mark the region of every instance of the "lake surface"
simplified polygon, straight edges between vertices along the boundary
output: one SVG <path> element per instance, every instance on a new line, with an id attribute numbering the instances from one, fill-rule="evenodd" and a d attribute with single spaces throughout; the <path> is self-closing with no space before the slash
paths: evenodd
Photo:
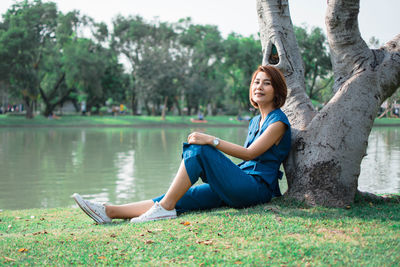
<path id="1" fill-rule="evenodd" d="M 166 191 L 181 161 L 182 143 L 192 130 L 201 130 L 239 144 L 244 144 L 247 128 L 233 127 L 235 128 L 209 128 L 205 129 L 187 128 L 27 128 L 0 128 L 0 209 L 17 209 L 66 207 L 75 206 L 70 194 L 77 192 L 90 199 L 118 204 L 147 199 L 160 195 Z M 368 155 L 363 160 L 359 183 L 359 190 L 377 193 L 393 193 L 400 192 L 400 128 L 374 128 L 369 139 Z M 281 188 L 285 190 L 285 180 Z M 237 164 L 241 160 L 234 160 Z"/>

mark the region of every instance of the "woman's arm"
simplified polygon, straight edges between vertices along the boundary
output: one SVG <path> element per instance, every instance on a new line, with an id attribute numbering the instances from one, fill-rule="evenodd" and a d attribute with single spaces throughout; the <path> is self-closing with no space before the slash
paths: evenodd
<path id="1" fill-rule="evenodd" d="M 221 140 L 217 148 L 221 151 L 229 155 L 246 161 L 251 160 L 259 156 L 269 149 L 274 144 L 278 144 L 285 132 L 287 127 L 283 122 L 278 121 L 268 126 L 266 130 L 247 148 L 227 141 Z M 190 144 L 209 145 L 213 145 L 213 140 L 217 137 L 201 133 L 195 132 L 188 135 L 188 143 Z"/>

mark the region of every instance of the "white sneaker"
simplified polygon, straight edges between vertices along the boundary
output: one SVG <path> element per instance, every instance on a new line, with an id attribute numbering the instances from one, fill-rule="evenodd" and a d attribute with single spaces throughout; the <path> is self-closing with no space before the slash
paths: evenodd
<path id="1" fill-rule="evenodd" d="M 140 216 L 131 219 L 130 222 L 135 223 L 151 221 L 166 219 L 173 219 L 177 217 L 176 209 L 171 210 L 167 210 L 162 207 L 159 202 L 155 202 L 155 204 L 146 212 Z"/>
<path id="2" fill-rule="evenodd" d="M 111 223 L 112 219 L 106 215 L 105 206 L 101 203 L 84 200 L 79 194 L 75 193 L 72 196 L 72 197 L 81 209 L 98 224 Z"/>

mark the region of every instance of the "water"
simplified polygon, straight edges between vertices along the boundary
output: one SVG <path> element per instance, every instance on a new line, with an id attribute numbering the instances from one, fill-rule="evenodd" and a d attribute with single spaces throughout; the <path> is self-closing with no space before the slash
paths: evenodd
<path id="1" fill-rule="evenodd" d="M 65 128 L 0 128 L 0 209 L 16 209 L 67 207 L 75 205 L 70 196 L 74 191 L 94 200 L 119 204 L 147 199 L 160 195 L 166 191 L 180 163 L 182 150 L 181 145 L 193 128 Z M 363 161 L 359 184 L 360 190 L 377 193 L 391 193 L 400 192 L 400 128 L 374 128 L 370 136 L 368 154 Z M 247 128 L 209 128 L 205 130 L 211 134 L 238 144 L 244 144 Z M 234 160 L 237 164 L 241 160 Z"/>

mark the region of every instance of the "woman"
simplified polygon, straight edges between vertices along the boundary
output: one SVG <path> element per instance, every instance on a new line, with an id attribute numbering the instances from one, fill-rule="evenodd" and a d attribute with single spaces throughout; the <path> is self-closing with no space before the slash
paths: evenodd
<path id="1" fill-rule="evenodd" d="M 279 167 L 290 151 L 290 143 L 291 133 L 289 121 L 280 108 L 285 102 L 287 94 L 287 87 L 283 76 L 279 70 L 271 66 L 260 66 L 253 75 L 249 91 L 249 97 L 251 104 L 261 113 L 250 121 L 248 134 L 244 147 L 225 141 L 213 136 L 196 132 L 189 134 L 187 142 L 183 146 L 183 159 L 179 169 L 170 187 L 165 195 L 149 200 L 123 205 L 106 205 L 85 200 L 78 193 L 72 196 L 83 211 L 98 223 L 107 223 L 114 219 L 131 219 L 131 222 L 141 222 L 165 219 L 176 218 L 178 213 L 194 210 L 209 209 L 225 206 L 240 208 L 268 202 L 272 197 L 281 196 L 277 179 L 282 177 Z M 237 166 L 222 153 L 244 160 Z M 200 176 L 204 184 L 193 186 Z"/>

